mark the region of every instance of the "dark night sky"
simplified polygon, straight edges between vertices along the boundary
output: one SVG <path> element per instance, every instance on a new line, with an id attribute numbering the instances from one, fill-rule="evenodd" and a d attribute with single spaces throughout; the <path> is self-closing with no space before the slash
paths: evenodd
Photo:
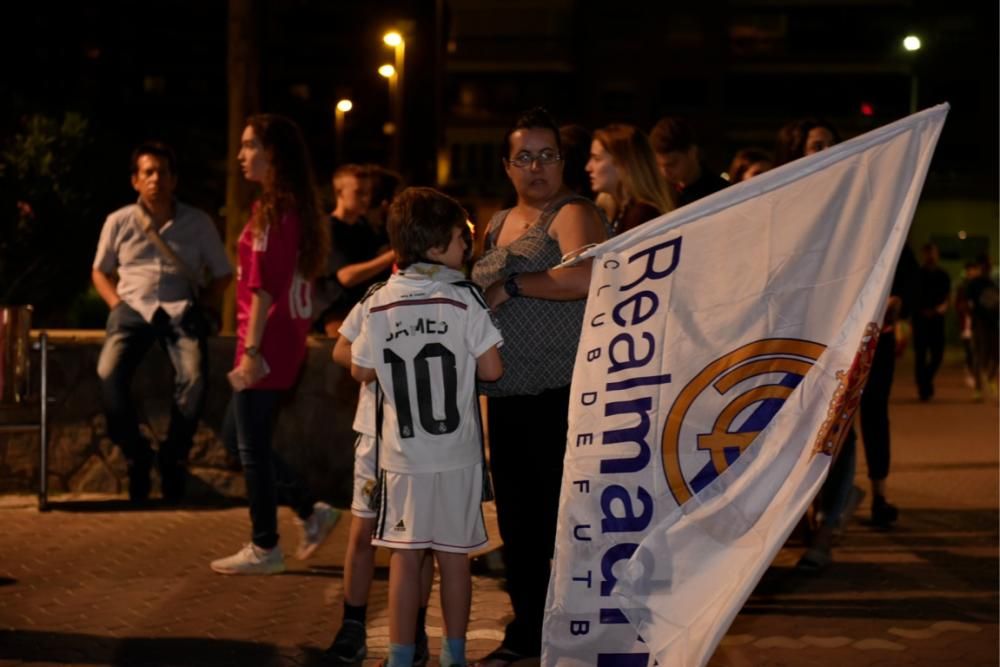
<path id="1" fill-rule="evenodd" d="M 978 143 L 994 148 L 979 156 L 969 140 L 951 144 L 946 133 L 940 152 L 964 171 L 976 165 L 996 174 L 996 7 L 970 2 L 946 15 L 931 2 L 709 2 L 700 14 L 682 14 L 670 3 L 620 3 L 615 7 L 564 1 L 550 3 L 560 11 L 542 15 L 543 2 L 495 3 L 454 2 L 448 16 L 453 48 L 445 91 L 446 110 L 454 108 L 469 74 L 461 65 L 491 57 L 498 67 L 473 69 L 471 77 L 483 90 L 482 110 L 492 124 L 539 100 L 564 117 L 593 126 L 620 119 L 649 125 L 662 113 L 686 112 L 737 136 L 780 124 L 780 119 L 814 112 L 842 118 L 863 99 L 875 102 L 878 125 L 906 114 L 909 78 L 884 67 L 900 59 L 887 45 L 906 30 L 904 19 L 923 31 L 927 49 L 919 56 L 921 107 L 947 99 L 955 107 L 950 125 L 980 124 Z M 5 103 L 0 119 L 7 136 L 26 112 L 78 110 L 89 118 L 106 154 L 123 156 L 137 140 L 157 136 L 178 146 L 184 173 L 197 179 L 196 199 L 218 190 L 225 152 L 227 3 L 220 0 L 178 0 L 168 3 L 20 3 L 9 9 L 0 88 Z M 321 175 L 332 170 L 333 134 L 331 104 L 341 96 L 351 96 L 357 109 L 348 116 L 349 155 L 358 160 L 385 160 L 386 143 L 380 131 L 389 107 L 385 82 L 374 73 L 378 64 L 391 58 L 379 37 L 397 18 L 412 18 L 421 35 L 407 57 L 424 59 L 409 75 L 408 114 L 428 114 L 429 46 L 434 7 L 433 1 L 360 3 L 331 0 L 269 0 L 260 2 L 261 107 L 290 114 L 305 127 Z M 566 43 L 571 72 L 527 71 L 516 62 L 526 54 L 556 60 L 559 39 Z M 762 58 L 753 49 L 774 48 L 765 40 L 744 39 L 748 28 L 765 33 L 783 21 L 786 34 L 777 57 Z M 698 44 L 683 29 L 690 21 L 717 22 L 717 36 L 710 25 Z M 636 76 L 649 95 L 616 93 L 615 78 L 633 87 Z M 494 13 L 496 34 L 485 38 L 475 18 Z M 807 65 L 797 71 L 784 65 L 791 61 L 822 64 L 828 69 L 820 80 Z M 575 24 L 547 31 L 536 24 L 568 16 Z M 724 95 L 725 116 L 712 124 L 718 96 Z M 768 5 L 788 5 L 790 11 L 768 14 Z M 865 65 L 872 65 L 870 74 L 857 74 Z M 984 14 L 966 23 L 961 16 Z M 497 8 L 507 6 L 510 20 Z"/>
<path id="2" fill-rule="evenodd" d="M 802 115 L 828 115 L 850 136 L 906 115 L 912 74 L 919 80 L 919 108 L 947 100 L 954 106 L 933 163 L 927 189 L 954 197 L 997 199 L 998 87 L 997 4 L 968 0 L 814 0 L 710 0 L 695 4 L 656 2 L 594 3 L 577 0 L 452 0 L 444 4 L 441 54 L 448 53 L 441 81 L 442 134 L 450 146 L 468 136 L 467 155 L 486 166 L 490 182 L 452 185 L 495 197 L 504 186 L 492 146 L 517 111 L 538 104 L 548 105 L 560 120 L 595 127 L 619 120 L 648 128 L 664 113 L 689 114 L 702 129 L 707 156 L 721 169 L 739 146 L 768 143 L 783 122 Z M 127 160 L 132 145 L 146 138 L 160 138 L 174 145 L 180 158 L 181 196 L 217 215 L 225 199 L 227 101 L 226 54 L 228 3 L 222 0 L 174 0 L 160 3 L 54 2 L 15 3 L 5 7 L 5 36 L 0 42 L 0 143 L 6 146 L 31 114 L 81 113 L 89 123 L 85 176 L 92 202 L 79 243 L 92 244 L 106 212 L 131 199 Z M 374 72 L 380 63 L 391 61 L 391 50 L 380 43 L 383 32 L 403 18 L 411 21 L 412 39 L 408 39 L 403 167 L 412 182 L 431 182 L 435 158 L 435 0 L 393 0 L 365 3 L 336 0 L 258 0 L 261 109 L 290 115 L 304 127 L 322 184 L 334 167 L 333 103 L 342 96 L 353 98 L 356 109 L 347 115 L 347 156 L 353 161 L 387 161 L 389 144 L 381 131 L 390 107 L 386 82 Z M 912 62 L 898 47 L 899 39 L 911 29 L 924 37 L 925 48 Z M 873 103 L 875 115 L 864 118 L 858 108 L 862 101 Z"/>

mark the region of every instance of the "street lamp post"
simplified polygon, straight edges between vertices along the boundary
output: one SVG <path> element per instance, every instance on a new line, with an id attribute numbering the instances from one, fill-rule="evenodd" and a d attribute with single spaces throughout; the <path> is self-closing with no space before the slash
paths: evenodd
<path id="1" fill-rule="evenodd" d="M 345 117 L 346 113 L 352 110 L 353 104 L 351 100 L 347 99 L 340 99 L 335 106 L 335 149 L 336 163 L 338 166 L 344 162 L 344 135 Z"/>
<path id="2" fill-rule="evenodd" d="M 910 77 L 910 114 L 917 113 L 919 102 L 919 81 L 916 67 L 915 56 L 910 65 L 911 76 Z M 904 50 L 911 54 L 915 54 L 922 48 L 922 43 L 919 37 L 911 34 L 904 38 L 902 43 Z"/>
<path id="3" fill-rule="evenodd" d="M 383 42 L 394 49 L 394 77 L 390 77 L 392 116 L 393 127 L 391 165 L 397 172 L 400 168 L 403 119 L 403 82 L 405 62 L 405 41 L 399 31 L 394 30 L 386 33 L 383 37 Z"/>
<path id="4" fill-rule="evenodd" d="M 398 171 L 399 167 L 399 133 L 398 120 L 396 117 L 397 100 L 399 96 L 399 89 L 398 85 L 399 77 L 398 73 L 392 64 L 384 64 L 378 68 L 378 73 L 388 81 L 389 89 L 390 106 L 392 111 L 392 119 L 384 125 L 384 133 L 391 136 L 391 147 L 390 166 L 394 169 Z"/>

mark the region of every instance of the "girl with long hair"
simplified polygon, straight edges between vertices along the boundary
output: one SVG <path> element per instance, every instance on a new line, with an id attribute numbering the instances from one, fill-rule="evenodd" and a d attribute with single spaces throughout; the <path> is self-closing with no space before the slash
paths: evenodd
<path id="1" fill-rule="evenodd" d="M 238 240 L 237 305 L 237 341 L 234 368 L 228 376 L 234 392 L 228 408 L 223 433 L 227 446 L 238 451 L 246 480 L 253 539 L 234 555 L 211 562 L 212 569 L 223 574 L 271 574 L 285 570 L 277 529 L 277 502 L 279 488 L 296 513 L 303 534 L 296 556 L 300 559 L 308 558 L 328 535 L 340 514 L 326 503 L 314 502 L 302 481 L 270 446 L 278 398 L 294 384 L 306 355 L 306 336 L 312 321 L 313 280 L 321 274 L 330 250 L 329 231 L 318 205 L 309 154 L 298 127 L 290 120 L 279 115 L 263 114 L 250 117 L 243 134 L 238 158 L 245 178 L 261 186 L 261 193 Z"/>
<path id="2" fill-rule="evenodd" d="M 611 225 L 612 236 L 622 233 L 675 208 L 674 198 L 658 169 L 652 149 L 645 134 L 635 126 L 624 124 L 611 124 L 594 132 L 590 156 L 586 169 L 590 176 L 592 187 L 595 192 L 606 195 L 612 199 L 614 214 Z"/>

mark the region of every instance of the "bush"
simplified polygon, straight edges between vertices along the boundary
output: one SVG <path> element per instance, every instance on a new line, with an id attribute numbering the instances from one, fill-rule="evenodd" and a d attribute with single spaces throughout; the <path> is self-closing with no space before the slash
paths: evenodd
<path id="1" fill-rule="evenodd" d="M 78 113 L 66 112 L 61 120 L 41 114 L 29 115 L 22 119 L 19 130 L 0 149 L 0 304 L 33 304 L 36 325 L 58 326 L 67 324 L 67 308 L 89 285 L 89 270 L 93 251 L 94 199 L 96 174 L 91 161 L 93 144 L 87 119 Z"/>

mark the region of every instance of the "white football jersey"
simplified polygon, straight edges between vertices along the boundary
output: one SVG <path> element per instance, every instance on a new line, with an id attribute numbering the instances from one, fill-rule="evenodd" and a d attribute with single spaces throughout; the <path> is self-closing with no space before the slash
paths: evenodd
<path id="1" fill-rule="evenodd" d="M 352 346 L 352 360 L 356 365 L 375 369 L 384 398 L 379 457 L 380 467 L 388 471 L 406 473 L 442 472 L 481 463 L 482 435 L 476 388 L 476 359 L 502 340 L 479 289 L 464 280 L 462 273 L 437 264 L 416 264 L 392 276 L 380 289 L 372 289 L 360 305 L 365 312 L 361 331 Z"/>

